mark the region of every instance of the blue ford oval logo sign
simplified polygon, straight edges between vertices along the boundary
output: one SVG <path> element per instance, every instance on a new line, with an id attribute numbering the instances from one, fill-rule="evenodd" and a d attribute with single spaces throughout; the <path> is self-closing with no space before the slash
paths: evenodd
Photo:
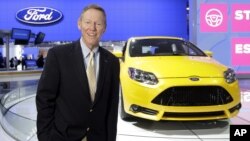
<path id="1" fill-rule="evenodd" d="M 16 15 L 17 20 L 18 20 L 24 23 L 33 24 L 37 24 L 41 25 L 44 24 L 48 24 L 53 23 L 58 21 L 63 17 L 62 13 L 58 10 L 52 8 L 46 7 L 27 7 L 29 8 L 25 8 L 18 11 Z"/>

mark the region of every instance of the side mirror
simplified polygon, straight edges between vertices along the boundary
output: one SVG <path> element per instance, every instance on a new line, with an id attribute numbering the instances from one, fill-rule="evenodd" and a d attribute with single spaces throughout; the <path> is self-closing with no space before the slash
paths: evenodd
<path id="1" fill-rule="evenodd" d="M 112 52 L 119 60 L 120 64 L 122 62 L 124 62 L 124 57 L 122 52 L 115 51 L 117 52 Z"/>
<path id="2" fill-rule="evenodd" d="M 116 51 L 112 53 L 117 57 L 120 58 L 124 55 L 121 54 L 123 53 L 121 52 Z"/>
<path id="3" fill-rule="evenodd" d="M 206 50 L 203 52 L 209 57 L 213 57 L 213 52 Z"/>

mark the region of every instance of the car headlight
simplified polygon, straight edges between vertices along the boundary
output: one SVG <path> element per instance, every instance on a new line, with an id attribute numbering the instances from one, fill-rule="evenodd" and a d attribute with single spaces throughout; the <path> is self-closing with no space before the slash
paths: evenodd
<path id="1" fill-rule="evenodd" d="M 233 69 L 230 68 L 228 69 L 224 72 L 224 77 L 227 83 L 230 83 L 228 84 L 235 82 L 236 81 L 236 77 L 235 73 Z"/>
<path id="2" fill-rule="evenodd" d="M 154 74 L 150 72 L 146 72 L 138 69 L 132 68 L 131 67 L 128 69 L 128 73 L 131 79 L 135 80 L 139 82 L 151 85 L 154 85 L 158 83 L 158 80 Z"/>

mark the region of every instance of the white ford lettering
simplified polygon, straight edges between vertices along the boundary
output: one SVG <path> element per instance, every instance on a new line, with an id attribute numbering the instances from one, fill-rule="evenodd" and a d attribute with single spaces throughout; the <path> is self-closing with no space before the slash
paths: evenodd
<path id="1" fill-rule="evenodd" d="M 44 8 L 43 10 L 39 9 L 30 9 L 28 10 L 26 15 L 24 17 L 25 20 L 35 20 L 33 21 L 42 20 L 50 20 L 54 17 L 52 17 L 53 12 L 51 12 L 48 14 L 43 14 L 40 12 L 44 12 L 48 9 Z"/>

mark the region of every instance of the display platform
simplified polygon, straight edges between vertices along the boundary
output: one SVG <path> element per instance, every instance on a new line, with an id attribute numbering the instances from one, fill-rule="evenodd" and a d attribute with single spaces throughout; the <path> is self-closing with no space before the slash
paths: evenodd
<path id="1" fill-rule="evenodd" d="M 42 71 L 42 69 L 38 69 L 34 70 L 30 70 L 14 71 L 0 71 L 0 82 L 4 82 L 19 81 L 32 80 L 39 79 L 41 75 Z"/>
<path id="2" fill-rule="evenodd" d="M 190 122 L 170 121 L 159 121 L 159 122 L 135 118 L 134 120 L 128 122 L 124 121 L 119 118 L 118 123 L 118 128 L 117 141 L 128 141 L 126 140 L 135 141 L 167 141 L 181 141 L 185 140 L 200 141 L 200 140 L 207 141 L 229 141 L 229 130 L 231 124 L 250 124 L 250 117 L 248 116 L 250 112 L 250 102 L 245 97 L 250 93 L 249 79 L 241 79 L 240 83 L 242 98 L 242 108 L 239 113 L 237 117 L 228 120 L 208 121 L 194 121 Z M 37 141 L 36 130 L 36 115 L 37 113 L 35 103 L 35 93 L 37 85 L 29 82 L 30 85 L 21 87 L 14 89 L 3 96 L 1 102 L 5 106 L 0 108 L 2 108 L 1 123 L 2 127 L 0 130 L 0 140 L 3 141 L 19 140 L 28 141 Z"/>

